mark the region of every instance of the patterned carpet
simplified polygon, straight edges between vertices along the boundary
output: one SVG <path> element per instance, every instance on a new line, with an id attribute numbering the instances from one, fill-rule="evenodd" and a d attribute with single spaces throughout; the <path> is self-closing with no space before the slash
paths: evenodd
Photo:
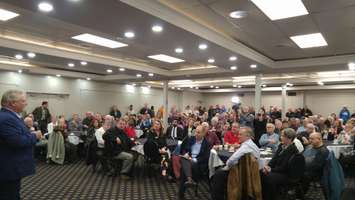
<path id="1" fill-rule="evenodd" d="M 178 187 L 176 183 L 170 183 L 156 176 L 149 177 L 141 175 L 142 170 L 137 170 L 137 172 L 132 180 L 121 180 L 119 176 L 113 177 L 104 176 L 99 173 L 92 173 L 92 169 L 90 166 L 86 166 L 83 162 L 78 162 L 78 163 L 61 166 L 55 165 L 50 165 L 43 163 L 39 163 L 37 166 L 37 172 L 35 176 L 29 177 L 22 180 L 22 193 L 21 195 L 23 199 L 40 200 L 40 199 L 47 200 L 76 199 L 95 200 L 95 199 L 106 200 L 116 199 L 119 200 L 169 200 L 176 199 L 176 196 Z M 199 185 L 198 196 L 202 199 L 210 199 L 207 184 L 203 183 Z M 186 192 L 186 199 L 192 199 L 196 196 L 192 189 Z"/>
<path id="2" fill-rule="evenodd" d="M 110 177 L 97 173 L 92 173 L 92 168 L 86 165 L 82 162 L 62 166 L 54 165 L 50 165 L 43 163 L 37 164 L 37 172 L 35 176 L 25 178 L 22 182 L 22 198 L 26 200 L 54 200 L 71 199 L 94 200 L 98 199 L 103 200 L 169 200 L 176 199 L 178 187 L 176 183 L 170 183 L 157 177 L 150 177 L 142 175 L 142 170 L 136 170 L 135 177 L 131 180 L 121 180 L 120 177 Z M 202 199 L 211 200 L 207 184 L 203 183 L 199 185 L 198 196 L 196 196 L 193 190 L 188 190 L 186 194 L 186 199 Z M 355 185 L 354 179 L 347 179 L 346 188 L 347 193 L 345 199 L 354 200 L 353 192 Z M 319 188 L 312 188 L 307 195 L 307 200 L 319 200 L 324 199 Z"/>

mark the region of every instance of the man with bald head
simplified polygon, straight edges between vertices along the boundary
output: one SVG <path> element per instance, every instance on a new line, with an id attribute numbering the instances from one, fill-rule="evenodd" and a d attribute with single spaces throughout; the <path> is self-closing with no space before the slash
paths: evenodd
<path id="1" fill-rule="evenodd" d="M 305 147 L 310 144 L 309 138 L 311 134 L 315 132 L 315 125 L 311 123 L 308 123 L 305 128 L 306 128 L 306 130 L 302 132 L 297 134 L 297 139 L 298 139 L 303 143 L 301 144 Z"/>
<path id="2" fill-rule="evenodd" d="M 318 180 L 321 178 L 323 171 L 323 167 L 325 166 L 327 157 L 328 157 L 329 153 L 328 149 L 326 147 L 323 143 L 321 134 L 317 132 L 314 132 L 310 134 L 309 139 L 310 144 L 308 148 L 305 150 L 303 154 L 305 158 L 306 166 L 305 164 L 304 184 L 303 183 L 304 189 L 304 193 L 306 193 L 310 182 L 313 180 Z"/>

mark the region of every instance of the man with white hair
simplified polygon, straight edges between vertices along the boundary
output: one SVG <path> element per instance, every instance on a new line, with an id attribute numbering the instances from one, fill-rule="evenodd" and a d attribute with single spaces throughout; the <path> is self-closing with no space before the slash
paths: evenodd
<path id="1" fill-rule="evenodd" d="M 227 192 L 227 186 L 229 171 L 232 167 L 238 164 L 240 159 L 245 155 L 251 153 L 258 161 L 260 170 L 262 167 L 260 161 L 260 151 L 258 147 L 252 140 L 253 132 L 250 127 L 241 127 L 238 136 L 239 140 L 241 144 L 240 148 L 237 149 L 227 161 L 225 167 L 219 169 L 211 179 L 211 193 L 213 200 L 224 200 Z"/>
<path id="2" fill-rule="evenodd" d="M 275 128 L 275 125 L 271 123 L 267 123 L 266 126 L 266 133 L 262 135 L 259 141 L 260 146 L 263 147 L 268 147 L 272 149 L 272 151 L 276 151 L 277 148 L 279 144 L 279 135 L 274 132 Z"/>
<path id="3" fill-rule="evenodd" d="M 0 122 L 0 195 L 0 199 L 13 200 L 19 200 L 20 198 L 21 179 L 35 173 L 35 162 L 33 158 L 33 148 L 38 138 L 39 140 L 43 135 L 39 132 L 30 132 L 21 118 L 19 113 L 21 113 L 27 105 L 26 95 L 23 91 L 17 90 L 8 90 L 3 95 L 1 99 Z"/>
<path id="4" fill-rule="evenodd" d="M 207 131 L 206 136 L 205 136 L 210 145 L 214 146 L 216 145 L 220 145 L 221 143 L 218 137 L 215 133 L 214 131 L 209 130 L 210 127 L 208 123 L 206 122 L 204 122 L 201 124 L 204 130 Z"/>

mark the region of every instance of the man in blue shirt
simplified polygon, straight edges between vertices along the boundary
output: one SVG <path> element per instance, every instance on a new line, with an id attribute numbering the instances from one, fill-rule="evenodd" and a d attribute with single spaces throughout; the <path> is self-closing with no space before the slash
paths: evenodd
<path id="1" fill-rule="evenodd" d="M 269 123 L 267 123 L 266 128 L 267 133 L 263 134 L 259 140 L 259 143 L 262 148 L 267 148 L 267 147 L 271 148 L 273 152 L 275 152 L 279 144 L 279 135 L 275 133 L 274 134 L 275 126 L 273 124 Z"/>
<path id="2" fill-rule="evenodd" d="M 195 180 L 200 179 L 203 174 L 207 174 L 208 168 L 208 161 L 210 153 L 211 146 L 205 137 L 207 130 L 200 125 L 196 129 L 195 136 L 189 138 L 184 141 L 181 145 L 181 163 L 182 171 L 180 183 L 179 188 L 179 199 L 184 199 L 184 192 L 187 187 L 196 185 Z"/>
<path id="3" fill-rule="evenodd" d="M 0 200 L 20 200 L 20 186 L 22 178 L 35 173 L 35 163 L 33 157 L 33 148 L 36 143 L 37 139 L 41 139 L 42 135 L 40 132 L 31 133 L 26 126 L 19 114 L 23 111 L 27 104 L 26 95 L 24 92 L 17 90 L 9 90 L 4 93 L 1 100 L 0 121 L 0 196 Z"/>

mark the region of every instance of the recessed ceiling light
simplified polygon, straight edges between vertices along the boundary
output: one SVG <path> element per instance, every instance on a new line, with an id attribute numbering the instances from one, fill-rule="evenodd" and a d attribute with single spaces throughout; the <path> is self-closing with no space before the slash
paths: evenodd
<path id="1" fill-rule="evenodd" d="M 125 71 L 125 68 L 120 68 L 119 71 Z"/>
<path id="2" fill-rule="evenodd" d="M 215 59 L 211 58 L 209 60 L 208 58 L 208 63 L 214 63 L 215 61 Z"/>
<path id="3" fill-rule="evenodd" d="M 33 58 L 37 56 L 35 55 L 37 54 L 31 52 L 27 53 L 27 55 L 29 58 Z"/>
<path id="4" fill-rule="evenodd" d="M 137 77 L 139 78 L 143 76 L 140 74 L 136 74 L 136 78 Z"/>
<path id="5" fill-rule="evenodd" d="M 61 77 L 61 75 L 59 74 L 55 75 L 58 77 Z"/>
<path id="6" fill-rule="evenodd" d="M 260 87 L 268 87 L 266 86 L 268 85 L 264 84 Z"/>
<path id="7" fill-rule="evenodd" d="M 75 64 L 73 63 L 68 63 L 68 67 L 75 67 Z"/>
<path id="8" fill-rule="evenodd" d="M 17 54 L 16 53 L 15 58 L 19 60 L 23 59 L 23 56 L 21 54 Z"/>
<path id="9" fill-rule="evenodd" d="M 148 76 L 153 77 L 155 75 L 153 73 L 149 73 Z"/>
<path id="10" fill-rule="evenodd" d="M 131 31 L 127 31 L 129 32 L 125 32 L 124 35 L 126 38 L 134 38 L 135 37 L 135 33 Z"/>
<path id="11" fill-rule="evenodd" d="M 311 34 L 301 35 L 293 36 L 289 37 L 301 48 L 309 48 L 316 47 L 327 46 L 328 45 L 323 36 L 321 33 L 313 33 Z"/>
<path id="12" fill-rule="evenodd" d="M 240 85 L 238 85 L 238 88 L 242 88 L 242 86 Z"/>
<path id="13" fill-rule="evenodd" d="M 194 88 L 198 90 L 199 88 L 200 87 L 196 87 Z"/>
<path id="14" fill-rule="evenodd" d="M 47 2 L 42 2 L 38 4 L 38 7 L 40 11 L 47 12 L 51 12 L 53 9 L 53 5 Z"/>
<path id="15" fill-rule="evenodd" d="M 199 44 L 198 48 L 201 50 L 206 50 L 208 47 L 208 45 L 206 44 Z"/>
<path id="16" fill-rule="evenodd" d="M 237 87 L 237 85 L 233 85 L 233 87 Z"/>
<path id="17" fill-rule="evenodd" d="M 221 87 L 217 86 L 214 88 L 218 89 Z"/>
<path id="18" fill-rule="evenodd" d="M 237 70 L 237 66 L 231 66 L 230 69 L 233 70 Z"/>
<path id="19" fill-rule="evenodd" d="M 110 48 L 118 48 L 127 46 L 129 45 L 119 42 L 109 39 L 94 35 L 87 33 L 83 33 L 85 34 L 76 35 L 78 36 L 73 36 L 72 39 L 73 39 L 89 43 L 93 44 Z"/>
<path id="20" fill-rule="evenodd" d="M 355 71 L 355 63 L 353 62 L 349 63 L 348 62 L 348 66 L 349 70 L 354 71 Z"/>
<path id="21" fill-rule="evenodd" d="M 255 64 L 251 64 L 250 67 L 251 68 L 255 69 L 256 67 L 257 69 L 257 65 Z"/>
<path id="22" fill-rule="evenodd" d="M 88 77 L 88 78 L 85 79 L 89 81 L 92 79 Z"/>
<path id="23" fill-rule="evenodd" d="M 112 73 L 114 71 L 110 69 L 105 70 L 108 72 L 106 73 Z"/>
<path id="24" fill-rule="evenodd" d="M 174 87 L 170 88 L 174 90 L 176 88 Z"/>
<path id="25" fill-rule="evenodd" d="M 157 54 L 159 55 L 152 55 L 147 57 L 149 58 L 165 62 L 170 63 L 177 63 L 184 62 L 184 60 L 177 58 L 162 54 Z"/>
<path id="26" fill-rule="evenodd" d="M 85 61 L 81 61 L 80 63 L 81 65 L 86 66 L 88 63 Z"/>
<path id="27" fill-rule="evenodd" d="M 211 84 L 210 88 L 214 88 L 213 84 L 212 86 Z"/>
<path id="28" fill-rule="evenodd" d="M 163 28 L 163 27 L 159 25 L 155 25 L 153 26 L 152 27 L 152 31 L 158 33 L 158 32 L 162 32 Z"/>
<path id="29" fill-rule="evenodd" d="M 183 48 L 176 48 L 175 51 L 177 53 L 183 53 Z"/>
<path id="30" fill-rule="evenodd" d="M 20 15 L 14 12 L 3 9 L 0 9 L 0 21 L 7 21 L 16 17 Z"/>
<path id="31" fill-rule="evenodd" d="M 18 69 L 18 73 L 20 73 L 24 72 L 20 69 L 19 71 Z"/>
<path id="32" fill-rule="evenodd" d="M 321 81 L 318 81 L 317 84 L 323 86 L 325 84 Z"/>
<path id="33" fill-rule="evenodd" d="M 303 0 L 286 0 L 288 1 L 282 0 L 251 0 L 262 12 L 272 20 L 277 20 L 282 19 L 299 16 L 305 15 L 309 14 L 302 1 Z"/>
<path id="34" fill-rule="evenodd" d="M 233 56 L 229 57 L 229 60 L 232 61 L 236 61 L 237 59 L 237 57 L 236 56 Z"/>
<path id="35" fill-rule="evenodd" d="M 236 19 L 238 19 L 243 18 L 247 16 L 247 12 L 246 11 L 242 11 L 238 10 L 240 11 L 234 11 L 229 14 L 230 17 Z"/>
<path id="36" fill-rule="evenodd" d="M 178 87 L 177 90 L 181 90 L 182 89 Z"/>

